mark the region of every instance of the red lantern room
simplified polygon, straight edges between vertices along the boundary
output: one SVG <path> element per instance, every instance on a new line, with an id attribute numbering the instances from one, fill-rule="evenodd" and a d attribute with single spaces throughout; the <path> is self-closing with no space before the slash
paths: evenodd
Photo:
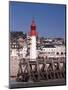
<path id="1" fill-rule="evenodd" d="M 31 36 L 36 36 L 37 34 L 36 29 L 36 25 L 34 20 L 32 20 L 31 28 L 30 35 Z"/>

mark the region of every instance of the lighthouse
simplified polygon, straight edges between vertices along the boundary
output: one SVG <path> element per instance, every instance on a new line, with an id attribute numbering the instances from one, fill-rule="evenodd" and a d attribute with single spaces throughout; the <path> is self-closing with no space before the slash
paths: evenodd
<path id="1" fill-rule="evenodd" d="M 36 38 L 37 34 L 36 29 L 36 25 L 34 20 L 32 20 L 32 23 L 30 27 L 30 61 L 36 61 L 37 56 L 36 45 Z"/>

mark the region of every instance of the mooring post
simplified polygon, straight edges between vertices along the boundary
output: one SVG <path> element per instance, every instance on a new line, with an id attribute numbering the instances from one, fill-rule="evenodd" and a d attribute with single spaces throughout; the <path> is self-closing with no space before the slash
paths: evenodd
<path id="1" fill-rule="evenodd" d="M 54 60 L 52 58 L 52 61 L 53 73 L 55 79 L 55 71 L 54 64 Z"/>
<path id="2" fill-rule="evenodd" d="M 29 59 L 25 60 L 27 61 L 27 67 L 29 75 L 29 81 L 32 81 L 31 74 L 30 69 L 31 71 L 30 67 L 30 63 Z"/>
<path id="3" fill-rule="evenodd" d="M 40 76 L 39 69 L 39 63 L 37 58 L 36 60 L 37 68 L 38 76 L 38 80 L 40 80 Z"/>
<path id="4" fill-rule="evenodd" d="M 48 78 L 48 76 L 46 64 L 46 59 L 48 58 L 44 58 L 45 69 L 46 75 L 47 80 Z"/>

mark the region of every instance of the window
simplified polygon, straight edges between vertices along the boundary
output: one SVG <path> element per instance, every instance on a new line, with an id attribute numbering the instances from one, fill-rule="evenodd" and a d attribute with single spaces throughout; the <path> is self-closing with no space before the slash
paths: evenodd
<path id="1" fill-rule="evenodd" d="M 10 54 L 12 54 L 12 50 L 10 50 Z"/>
<path id="2" fill-rule="evenodd" d="M 50 54 L 50 52 L 47 53 Z"/>
<path id="3" fill-rule="evenodd" d="M 16 45 L 14 45 L 15 47 L 16 49 Z"/>
<path id="4" fill-rule="evenodd" d="M 51 52 L 51 54 L 55 54 L 55 52 Z"/>
<path id="5" fill-rule="evenodd" d="M 63 52 L 61 52 L 61 55 L 63 55 Z"/>
<path id="6" fill-rule="evenodd" d="M 12 48 L 14 48 L 14 45 L 12 45 Z"/>
<path id="7" fill-rule="evenodd" d="M 45 52 L 45 49 L 44 50 Z"/>
<path id="8" fill-rule="evenodd" d="M 58 55 L 59 55 L 59 52 L 55 53 Z"/>

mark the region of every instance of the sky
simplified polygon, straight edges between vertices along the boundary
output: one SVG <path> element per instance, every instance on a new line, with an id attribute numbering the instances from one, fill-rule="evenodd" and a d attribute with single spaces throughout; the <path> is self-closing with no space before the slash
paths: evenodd
<path id="1" fill-rule="evenodd" d="M 24 33 L 28 33 L 30 30 L 30 26 L 32 22 L 33 18 L 34 17 L 36 25 L 37 31 L 39 36 L 44 37 L 49 37 L 47 38 L 54 37 L 52 38 L 59 37 L 64 38 L 65 36 L 65 5 L 51 4 L 45 4 L 33 3 L 17 2 L 13 2 L 13 1 L 9 3 L 9 19 L 10 27 L 10 31 L 23 31 Z"/>

